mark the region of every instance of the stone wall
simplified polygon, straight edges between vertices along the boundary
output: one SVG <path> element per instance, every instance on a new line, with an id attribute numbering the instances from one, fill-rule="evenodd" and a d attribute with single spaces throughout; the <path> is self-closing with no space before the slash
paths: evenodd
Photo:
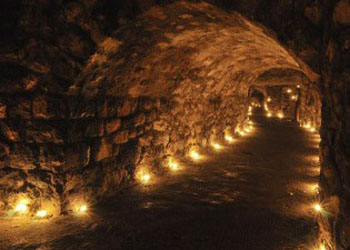
<path id="1" fill-rule="evenodd" d="M 350 85 L 350 6 L 349 1 L 343 0 L 330 1 L 326 0 L 323 5 L 324 38 L 324 42 L 322 78 L 322 118 L 321 135 L 322 139 L 321 148 L 321 155 L 322 165 L 321 174 L 322 202 L 329 216 L 321 217 L 321 239 L 328 245 L 334 247 L 331 249 L 346 250 L 350 249 L 350 149 L 350 105 L 349 101 Z"/>
<path id="2" fill-rule="evenodd" d="M 301 126 L 310 126 L 314 128 L 318 131 L 321 125 L 321 98 L 320 91 L 314 86 L 310 84 L 300 84 L 300 88 L 298 91 L 299 95 L 299 99 L 297 103 L 298 108 L 297 109 L 297 120 Z"/>
<path id="3" fill-rule="evenodd" d="M 33 213 L 45 203 L 51 203 L 52 213 L 57 214 L 68 209 L 76 201 L 82 200 L 89 202 L 114 193 L 124 186 L 133 182 L 139 168 L 145 166 L 157 174 L 163 171 L 164 161 L 170 156 L 185 156 L 192 147 L 206 147 L 212 141 L 222 140 L 225 132 L 234 135 L 235 129 L 244 127 L 248 111 L 248 91 L 257 76 L 272 68 L 287 68 L 302 72 L 307 70 L 284 48 L 272 37 L 270 31 L 249 21 L 237 13 L 228 13 L 206 3 L 194 4 L 182 2 L 162 7 L 154 7 L 131 21 L 127 16 L 136 17 L 133 8 L 122 9 L 123 5 L 113 5 L 113 1 L 84 1 L 77 3 L 58 1 L 24 2 L 18 6 L 9 0 L 13 14 L 13 27 L 2 27 L 7 31 L 12 30 L 14 36 L 9 36 L 1 53 L 0 117 L 1 121 L 0 146 L 0 211 L 9 211 L 22 194 L 31 199 L 30 209 Z"/>

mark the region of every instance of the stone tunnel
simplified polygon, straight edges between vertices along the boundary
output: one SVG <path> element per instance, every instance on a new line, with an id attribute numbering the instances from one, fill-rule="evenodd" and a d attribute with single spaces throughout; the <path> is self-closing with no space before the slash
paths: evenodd
<path id="1" fill-rule="evenodd" d="M 48 223 L 106 202 L 138 185 L 151 186 L 162 181 L 171 171 L 168 166 L 178 167 L 177 161 L 202 157 L 208 148 L 219 149 L 224 142 L 239 139 L 251 130 L 253 117 L 258 111 L 271 120 L 279 120 L 295 124 L 320 135 L 319 151 L 320 165 L 318 200 L 328 215 L 317 216 L 317 249 L 350 250 L 349 99 L 350 87 L 350 4 L 347 0 L 333 1 L 265 1 L 209 1 L 205 2 L 177 1 L 6 1 L 0 16 L 7 19 L 1 25 L 1 31 L 5 34 L 0 49 L 0 217 L 0 231 L 14 220 L 26 220 L 28 225 L 40 215 Z M 41 249 L 39 245 L 33 248 L 18 247 L 18 242 L 3 240 L 4 249 Z M 12 238 L 6 232 L 1 238 Z M 48 249 L 67 249 L 57 246 Z"/>

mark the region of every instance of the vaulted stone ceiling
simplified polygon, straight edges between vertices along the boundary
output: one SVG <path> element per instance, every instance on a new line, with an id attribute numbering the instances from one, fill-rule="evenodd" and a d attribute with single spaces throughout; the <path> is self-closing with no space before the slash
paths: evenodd
<path id="1" fill-rule="evenodd" d="M 78 77 L 76 83 L 71 89 L 71 93 L 82 93 L 87 96 L 94 95 L 131 96 L 135 97 L 142 96 L 167 96 L 177 88 L 194 82 L 198 84 L 205 84 L 207 88 L 211 88 L 215 96 L 224 89 L 228 89 L 221 94 L 229 95 L 236 91 L 246 91 L 258 76 L 271 69 L 292 69 L 296 72 L 304 72 L 315 82 L 318 77 L 303 63 L 284 48 L 273 38 L 268 30 L 249 21 L 237 13 L 229 13 L 206 3 L 194 4 L 186 2 L 178 2 L 164 7 L 153 7 L 133 21 L 123 25 L 100 43 L 97 51 L 91 58 Z"/>

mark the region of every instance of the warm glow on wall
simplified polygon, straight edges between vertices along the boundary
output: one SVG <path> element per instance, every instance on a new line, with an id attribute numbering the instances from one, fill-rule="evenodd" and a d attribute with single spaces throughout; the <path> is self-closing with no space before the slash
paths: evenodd
<path id="1" fill-rule="evenodd" d="M 281 112 L 278 113 L 278 118 L 283 119 L 284 118 L 284 114 Z"/>
<path id="2" fill-rule="evenodd" d="M 322 244 L 321 243 L 319 250 L 326 250 L 326 247 Z"/>
<path id="3" fill-rule="evenodd" d="M 270 112 L 268 112 L 267 115 L 267 117 L 272 117 L 272 113 Z"/>
<path id="4" fill-rule="evenodd" d="M 311 127 L 310 123 L 308 123 L 304 125 L 304 129 L 305 128 L 309 129 Z"/>
<path id="5" fill-rule="evenodd" d="M 47 211 L 43 210 L 39 210 L 38 212 L 37 210 L 36 216 L 42 218 L 46 217 L 47 215 Z"/>
<path id="6" fill-rule="evenodd" d="M 141 182 L 144 184 L 150 183 L 149 182 L 151 179 L 151 175 L 147 173 L 144 173 L 140 178 Z"/>
<path id="7" fill-rule="evenodd" d="M 137 179 L 139 183 L 146 185 L 150 183 L 152 179 L 151 172 L 150 174 L 146 168 L 144 168 L 142 169 L 138 171 L 137 171 L 136 175 L 136 179 Z"/>
<path id="8" fill-rule="evenodd" d="M 193 150 L 191 150 L 189 156 L 190 154 L 190 157 L 194 160 L 198 160 L 200 157 L 199 153 L 197 151 Z"/>
<path id="9" fill-rule="evenodd" d="M 15 211 L 21 214 L 24 214 L 28 212 L 28 208 L 29 200 L 27 199 L 23 199 L 21 200 L 17 203 L 15 207 Z"/>
<path id="10" fill-rule="evenodd" d="M 264 104 L 264 107 L 265 111 L 269 111 L 268 106 L 267 104 Z"/>
<path id="11" fill-rule="evenodd" d="M 211 145 L 215 150 L 219 150 L 223 148 L 220 144 L 216 143 L 212 143 Z"/>
<path id="12" fill-rule="evenodd" d="M 322 208 L 321 204 L 318 203 L 313 205 L 315 206 L 313 207 L 315 211 L 320 212 L 322 212 Z"/>
<path id="13" fill-rule="evenodd" d="M 225 136 L 225 140 L 231 143 L 232 141 L 233 143 L 234 139 L 231 135 L 226 134 Z"/>
<path id="14" fill-rule="evenodd" d="M 179 166 L 178 164 L 175 160 L 171 159 L 170 159 L 168 163 L 169 169 L 173 171 L 177 171 L 179 170 Z"/>

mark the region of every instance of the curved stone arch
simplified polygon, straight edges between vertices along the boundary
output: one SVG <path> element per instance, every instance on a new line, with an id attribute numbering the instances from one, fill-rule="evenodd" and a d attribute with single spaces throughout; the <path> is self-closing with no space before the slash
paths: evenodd
<path id="1" fill-rule="evenodd" d="M 168 96 L 183 84 L 189 84 L 189 82 L 204 82 L 211 87 L 213 95 L 219 95 L 226 88 L 227 95 L 248 90 L 251 83 L 264 72 L 274 68 L 289 68 L 309 73 L 300 66 L 300 60 L 296 59 L 272 37 L 268 30 L 258 26 L 237 13 L 228 13 L 206 3 L 192 3 L 181 2 L 161 7 L 154 7 L 137 18 L 133 23 L 129 23 L 117 30 L 112 36 L 105 39 L 100 45 L 97 51 L 91 58 L 82 72 L 78 77 L 73 88 L 87 96 L 94 95 L 127 96 L 137 97 L 142 96 L 161 97 Z"/>

